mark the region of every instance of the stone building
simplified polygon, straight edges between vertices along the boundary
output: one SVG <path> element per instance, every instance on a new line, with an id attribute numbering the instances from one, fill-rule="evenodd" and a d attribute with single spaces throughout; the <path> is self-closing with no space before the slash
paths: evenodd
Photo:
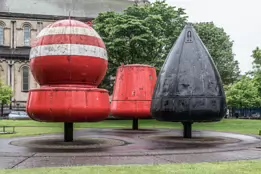
<path id="1" fill-rule="evenodd" d="M 43 28 L 57 20 L 63 19 L 67 19 L 70 14 L 72 19 L 76 19 L 85 22 L 90 21 L 96 17 L 100 12 L 113 11 L 122 12 L 125 8 L 138 1 L 124 0 L 1 0 L 0 3 L 0 79 L 3 83 L 12 87 L 14 95 L 12 99 L 12 104 L 10 105 L 10 109 L 17 109 L 17 107 L 25 109 L 26 103 L 28 96 L 28 91 L 33 88 L 38 88 L 39 86 L 35 81 L 29 69 L 29 55 L 31 42 Z"/>

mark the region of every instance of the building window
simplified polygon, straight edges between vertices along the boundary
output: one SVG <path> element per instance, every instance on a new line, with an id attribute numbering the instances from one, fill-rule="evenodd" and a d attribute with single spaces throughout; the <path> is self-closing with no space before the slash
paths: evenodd
<path id="1" fill-rule="evenodd" d="M 4 45 L 4 26 L 2 25 L 0 25 L 0 45 Z"/>
<path id="2" fill-rule="evenodd" d="M 24 46 L 30 46 L 31 40 L 31 27 L 29 25 L 25 25 L 24 28 Z"/>
<path id="3" fill-rule="evenodd" d="M 22 91 L 26 92 L 29 91 L 29 67 L 28 66 L 24 66 L 22 69 Z"/>

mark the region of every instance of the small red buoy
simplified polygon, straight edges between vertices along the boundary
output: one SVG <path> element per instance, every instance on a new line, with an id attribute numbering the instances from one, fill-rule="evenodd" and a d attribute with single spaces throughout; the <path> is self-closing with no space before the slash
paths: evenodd
<path id="1" fill-rule="evenodd" d="M 151 116 L 150 112 L 152 97 L 157 79 L 156 74 L 156 68 L 146 65 L 133 64 L 131 65 L 123 65 L 120 67 L 118 69 L 111 105 L 111 114 L 116 117 L 133 118 L 150 118 Z"/>
<path id="2" fill-rule="evenodd" d="M 98 33 L 89 25 L 79 21 L 69 19 L 58 21 L 48 26 L 41 31 L 32 45 L 30 56 L 30 65 L 32 73 L 36 81 L 40 84 L 41 88 L 30 90 L 27 106 L 28 115 L 33 119 L 38 121 L 53 122 L 63 122 L 67 123 L 80 122 L 94 122 L 101 121 L 107 118 L 110 112 L 109 94 L 107 90 L 99 89 L 97 87 L 102 81 L 106 73 L 108 65 L 107 53 L 105 45 Z"/>
<path id="3" fill-rule="evenodd" d="M 93 25 L 94 24 L 90 21 L 88 21 L 87 24 L 92 27 Z"/>

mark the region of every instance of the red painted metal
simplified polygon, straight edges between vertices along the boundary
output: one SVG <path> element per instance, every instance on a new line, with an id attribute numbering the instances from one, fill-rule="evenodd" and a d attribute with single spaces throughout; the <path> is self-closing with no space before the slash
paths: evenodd
<path id="1" fill-rule="evenodd" d="M 75 122 L 94 122 L 101 121 L 107 118 L 110 112 L 110 105 L 108 101 L 109 95 L 107 90 L 100 89 L 96 88 L 85 88 L 63 87 L 43 87 L 45 88 L 31 90 L 29 96 L 28 104 L 27 108 L 27 112 L 30 113 L 31 118 L 37 121 L 54 122 L 68 122 L 66 123 Z"/>
<path id="2" fill-rule="evenodd" d="M 106 73 L 108 62 L 102 59 L 93 57 L 73 56 L 61 56 L 57 57 L 53 56 L 45 56 L 41 57 L 35 58 L 31 60 L 31 70 L 33 75 L 37 82 L 41 85 L 53 85 L 60 84 L 58 85 L 64 84 L 62 85 L 75 84 L 96 87 L 101 83 Z"/>
<path id="3" fill-rule="evenodd" d="M 108 91 L 96 88 L 102 81 L 106 73 L 108 65 L 107 54 L 105 44 L 97 33 L 90 25 L 77 21 L 71 19 L 58 21 L 44 28 L 38 35 L 36 39 L 32 44 L 32 48 L 30 54 L 30 65 L 32 73 L 36 81 L 40 84 L 41 88 L 39 89 L 30 90 L 27 106 L 28 115 L 33 119 L 38 121 L 55 122 L 95 122 L 104 120 L 108 117 L 110 110 L 109 98 Z"/>
<path id="4" fill-rule="evenodd" d="M 63 21 L 58 21 L 50 25 L 41 31 L 36 39 L 32 44 L 30 65 L 31 67 L 32 73 L 36 81 L 41 85 L 66 84 L 79 84 L 97 87 L 102 81 L 106 73 L 108 65 L 107 56 L 105 45 L 102 40 L 95 30 L 87 24 L 78 21 L 70 20 L 61 20 Z"/>
<path id="5" fill-rule="evenodd" d="M 152 97 L 157 79 L 156 74 L 156 68 L 146 65 L 133 64 L 131 65 L 124 65 L 118 68 L 115 85 L 114 87 L 114 91 L 111 104 L 111 113 L 113 116 L 129 118 L 147 118 L 151 117 L 150 110 Z"/>

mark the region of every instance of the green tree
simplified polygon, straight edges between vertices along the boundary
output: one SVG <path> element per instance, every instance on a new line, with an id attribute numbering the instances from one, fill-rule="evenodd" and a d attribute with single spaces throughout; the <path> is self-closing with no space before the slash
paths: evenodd
<path id="1" fill-rule="evenodd" d="M 187 17 L 184 9 L 170 6 L 164 1 L 156 1 L 155 3 L 147 4 L 143 6 L 134 5 L 125 10 L 122 14 L 111 12 L 101 13 L 94 21 L 94 27 L 99 34 L 100 34 L 106 45 L 109 57 L 109 69 L 106 77 L 101 85 L 102 88 L 107 88 L 111 93 L 114 82 L 111 77 L 116 75 L 117 68 L 122 64 L 147 64 L 156 67 L 157 72 L 160 70 L 171 48 L 183 29 L 187 21 Z M 234 60 L 234 56 L 232 52 L 233 43 L 223 29 L 217 27 L 212 23 L 199 23 L 195 25 L 196 29 L 209 51 L 213 58 L 219 71 L 224 84 L 229 84 L 234 82 L 238 77 L 239 73 L 238 62 Z"/>
<path id="2" fill-rule="evenodd" d="M 238 63 L 239 62 L 234 59 L 234 55 L 232 51 L 233 43 L 234 42 L 230 40 L 230 38 L 224 30 L 223 28 L 220 28 L 216 26 L 213 22 L 210 22 L 206 23 L 196 23 L 194 26 L 203 42 L 206 46 L 214 61 L 216 65 L 221 77 L 224 84 L 227 85 L 237 81 L 238 78 L 240 73 Z"/>
<path id="3" fill-rule="evenodd" d="M 252 66 L 253 64 L 253 70 L 247 73 L 254 77 L 254 82 L 257 87 L 259 91 L 259 95 L 261 96 L 261 51 L 259 47 L 257 47 L 252 51 L 252 55 L 251 56 L 253 59 Z"/>
<path id="4" fill-rule="evenodd" d="M 0 98 L 1 110 L 1 114 L 3 114 L 3 105 L 10 104 L 11 102 L 11 98 L 13 95 L 11 87 L 7 86 L 5 86 L 1 81 L 0 83 Z"/>
<path id="5" fill-rule="evenodd" d="M 111 76 L 115 76 L 117 68 L 122 64 L 147 64 L 156 67 L 158 71 L 159 71 L 172 45 L 179 35 L 186 22 L 187 18 L 183 9 L 169 6 L 163 1 L 158 1 L 154 3 L 142 6 L 134 5 L 125 10 L 122 14 L 111 12 L 101 13 L 94 21 L 94 27 L 101 36 L 105 42 L 109 57 L 109 69 L 106 77 L 100 86 L 112 91 L 112 84 L 115 83 L 111 80 Z"/>
<path id="6" fill-rule="evenodd" d="M 258 88 L 255 84 L 255 81 L 249 77 L 245 76 L 243 76 L 241 80 L 232 85 L 231 85 L 227 88 L 226 95 L 227 99 L 227 103 L 230 108 L 260 108 L 261 104 L 261 98 L 259 94 Z"/>
<path id="7" fill-rule="evenodd" d="M 261 66 L 261 49 L 258 47 L 256 47 L 256 49 L 252 51 L 252 55 L 251 55 L 253 59 L 253 63 L 251 64 L 253 64 L 253 68 L 257 70 L 260 70 Z"/>

